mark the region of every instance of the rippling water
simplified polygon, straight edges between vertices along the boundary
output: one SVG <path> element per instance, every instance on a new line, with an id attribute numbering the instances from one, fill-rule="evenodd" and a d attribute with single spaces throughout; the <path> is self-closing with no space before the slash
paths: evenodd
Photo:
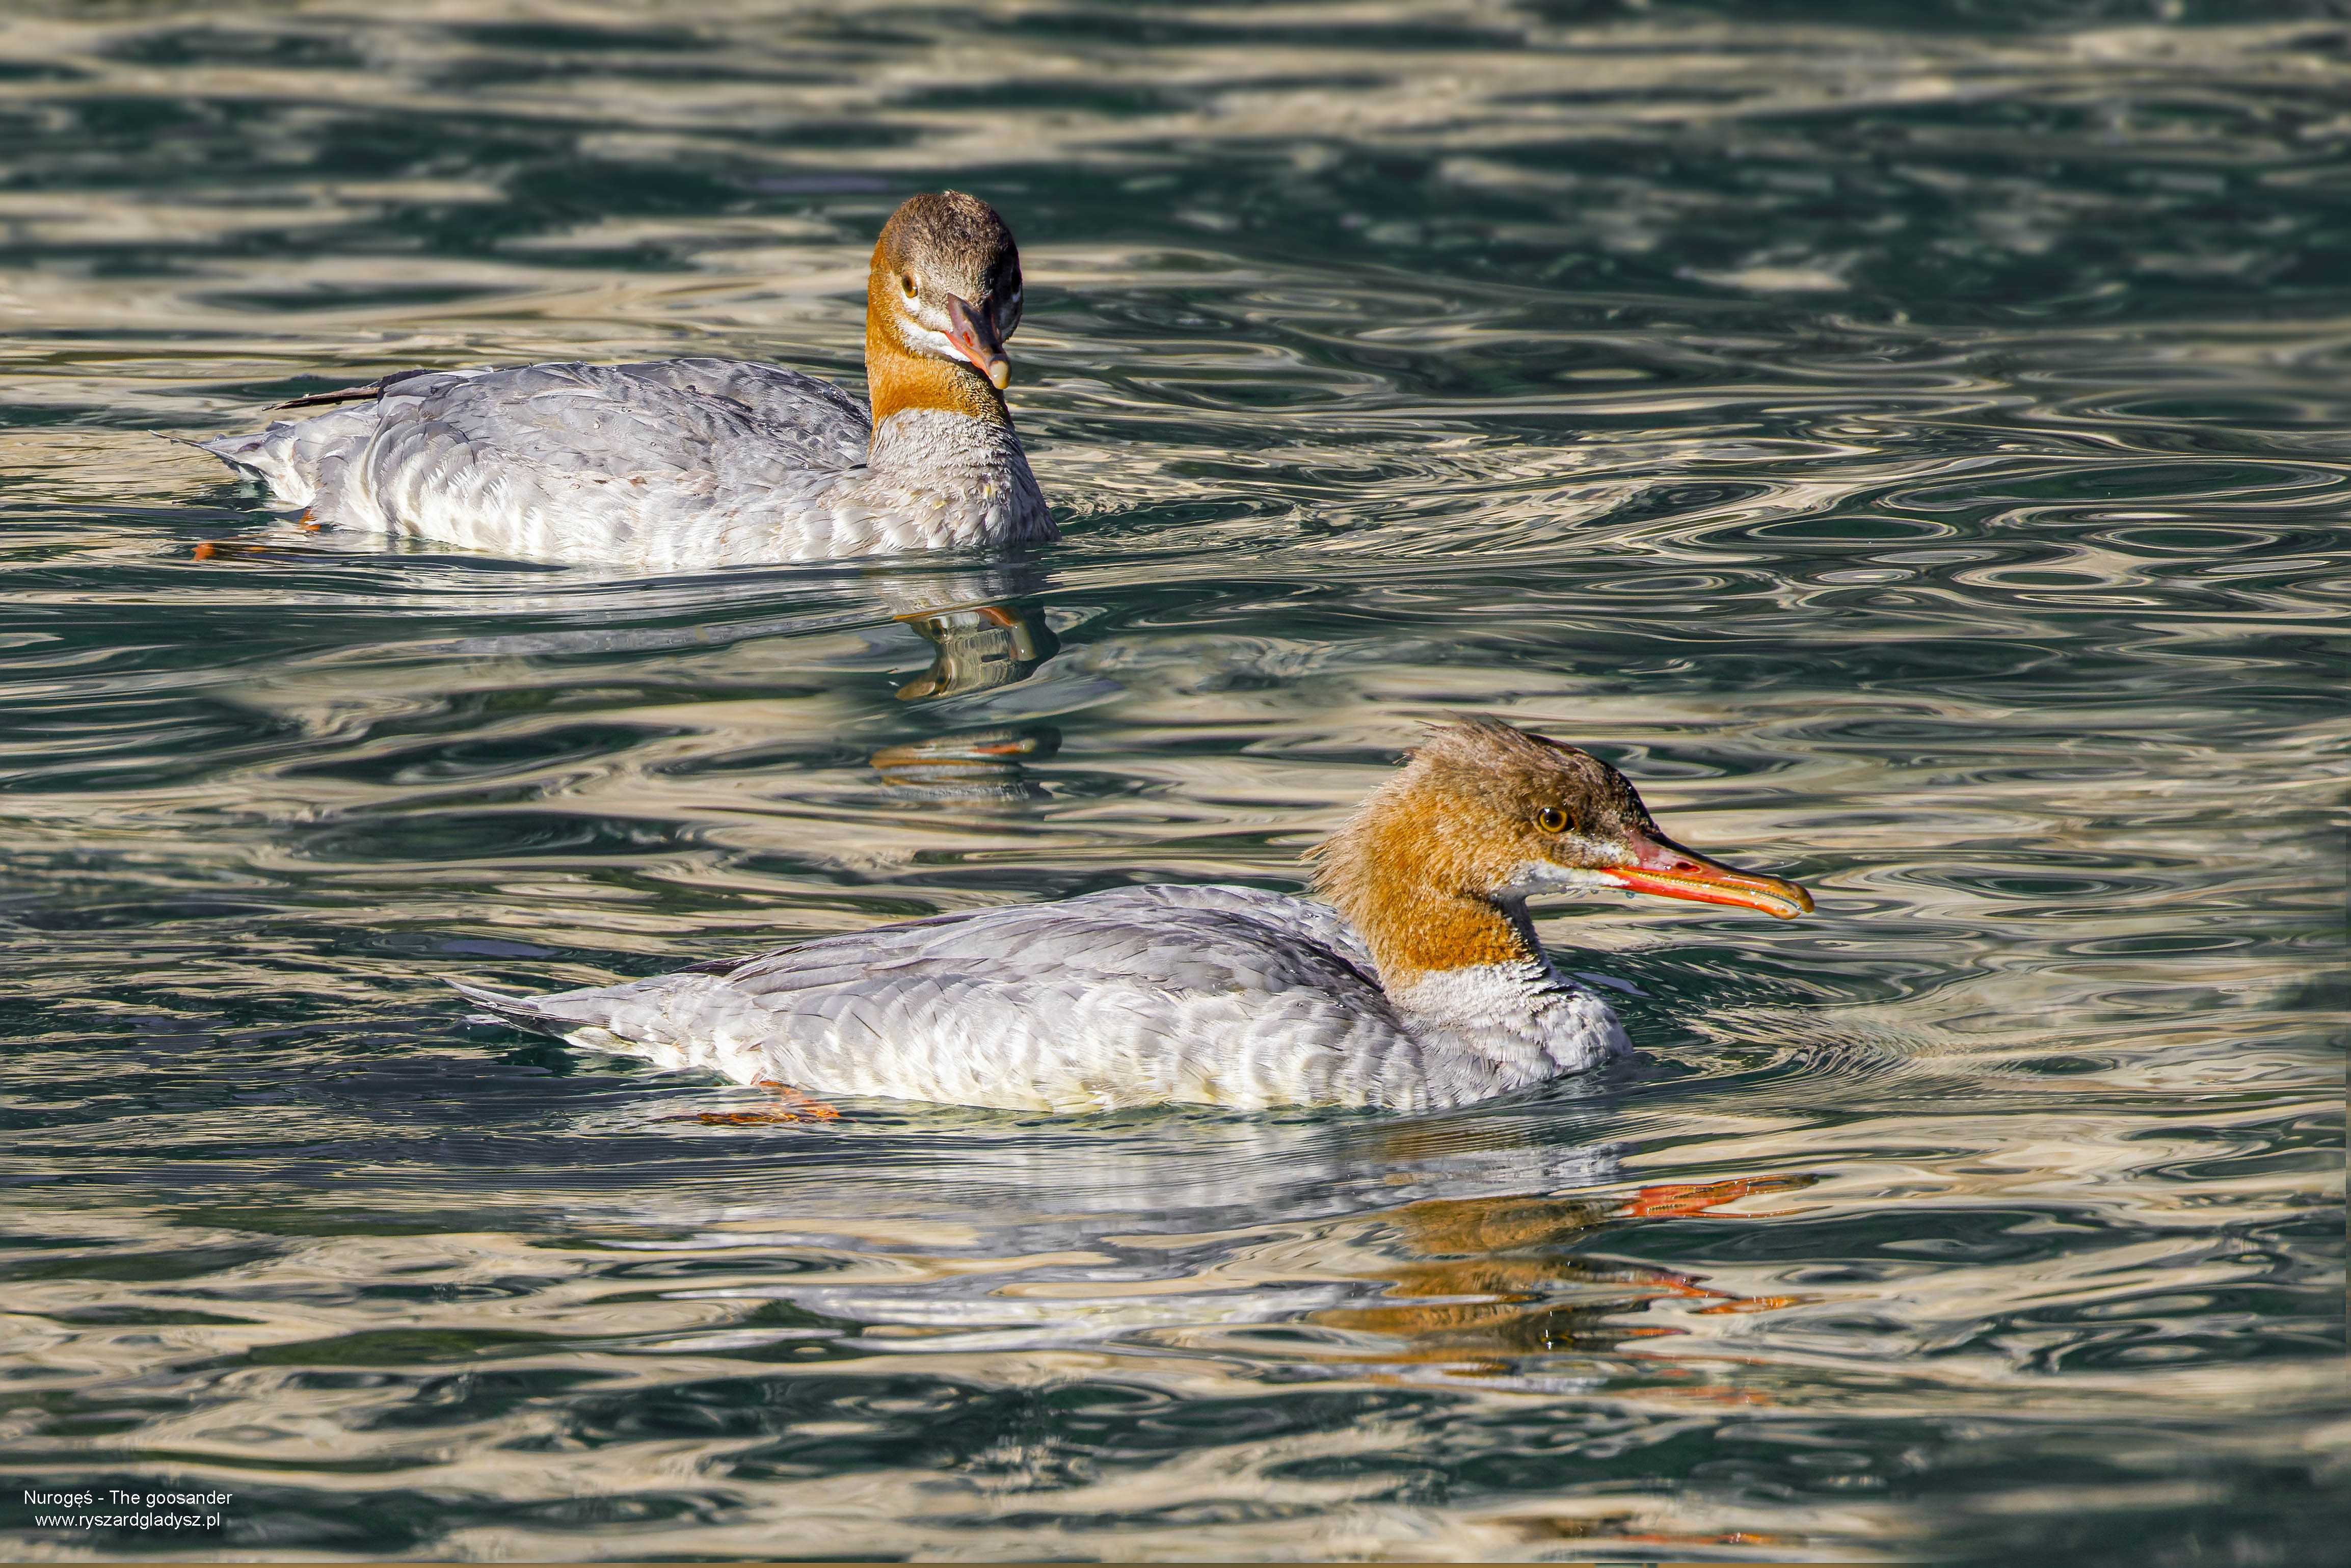
<path id="1" fill-rule="evenodd" d="M 0 494 L 8 1075 L 5 1540 L 18 1557 L 1635 1557 L 2162 1564 L 2325 1562 L 2343 1531 L 2341 668 L 2351 390 L 2351 35 L 2336 5 L 2145 4 L 768 6 L 411 2 L 399 7 L 16 5 L 0 28 Z M 1687 841 L 1813 886 L 1820 915 L 1791 925 L 1666 901 L 1559 908 L 1542 929 L 1564 965 L 1613 985 L 1639 1054 L 1604 1076 L 1445 1116 L 1152 1114 L 1072 1121 L 852 1102 L 837 1124 L 765 1121 L 758 1094 L 472 1023 L 440 977 L 581 984 L 883 920 L 1161 879 L 1302 885 L 1298 855 L 1447 710 L 1502 714 L 1616 758 Z M 915 559 L 641 580 L 284 530 L 177 437 L 250 426 L 272 400 L 402 366 L 718 351 L 858 377 L 864 252 L 900 196 L 950 183 L 988 196 L 1018 228 L 1031 286 L 1012 402 L 1070 538 L 1029 561 Z M 195 1531 L 41 1528 L 19 1491 L 184 1484 L 235 1496 Z"/>

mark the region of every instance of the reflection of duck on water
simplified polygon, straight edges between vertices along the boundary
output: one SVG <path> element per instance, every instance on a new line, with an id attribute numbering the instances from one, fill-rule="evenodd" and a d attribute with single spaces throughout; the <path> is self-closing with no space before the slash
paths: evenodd
<path id="1" fill-rule="evenodd" d="M 1115 1340 L 1328 1368 L 1355 1378 L 1593 1376 L 1593 1359 L 1651 1354 L 1707 1321 L 1780 1310 L 1800 1299 L 1727 1291 L 1700 1276 L 1625 1259 L 1631 1229 L 1702 1214 L 1758 1225 L 1786 1212 L 1743 1201 L 1810 1186 L 1815 1177 L 1785 1173 L 1626 1188 L 1621 1145 L 1555 1141 L 1573 1100 L 1529 1114 L 1497 1109 L 1425 1122 L 1155 1119 L 1084 1132 L 1021 1122 L 928 1119 L 876 1134 L 872 1124 L 767 1120 L 756 1113 L 682 1118 L 713 1126 L 772 1128 L 797 1159 L 820 1136 L 839 1176 L 765 1201 L 730 1185 L 716 1207 L 679 1209 L 675 1194 L 626 1212 L 680 1238 L 644 1246 L 696 1255 L 695 1278 L 706 1300 L 788 1300 L 795 1326 L 777 1332 L 754 1318 L 712 1327 L 734 1344 L 804 1343 L 811 1313 L 865 1353 L 1051 1349 Z M 883 1237 L 896 1254 L 937 1247 L 1007 1260 L 984 1271 L 914 1270 L 844 1282 L 822 1274 L 776 1281 L 764 1266 L 730 1278 L 726 1261 L 799 1247 L 862 1249 Z M 1698 1367 L 1670 1395 L 1699 1401 L 1751 1396 Z"/>
<path id="2" fill-rule="evenodd" d="M 701 357 L 616 366 L 553 363 L 486 371 L 412 371 L 285 405 L 347 404 L 321 416 L 202 444 L 235 468 L 266 482 L 283 506 L 307 507 L 319 520 L 505 554 L 667 570 L 920 549 L 1019 547 L 1058 537 L 1000 393 L 1010 376 L 1002 341 L 1017 328 L 1024 298 L 1018 250 L 1008 226 L 984 201 L 952 191 L 909 198 L 884 226 L 870 264 L 866 348 L 871 408 L 820 379 L 767 365 Z"/>
<path id="3" fill-rule="evenodd" d="M 907 797 L 957 804 L 1024 802 L 1045 797 L 1045 788 L 1027 777 L 1025 763 L 1050 757 L 1059 747 L 1060 732 L 1049 725 L 1015 729 L 999 729 L 954 734 L 882 748 L 872 754 L 871 764 L 887 783 Z"/>
<path id="4" fill-rule="evenodd" d="M 1317 881 L 1332 905 L 1230 885 L 1129 887 L 1047 904 L 976 911 L 823 939 L 737 961 L 716 961 L 658 978 L 528 998 L 458 987 L 506 1019 L 580 1044 L 810 1091 L 1068 1112 L 1183 1102 L 1253 1108 L 1292 1103 L 1418 1108 L 1467 1103 L 1591 1068 L 1625 1046 L 1609 1008 L 1550 965 L 1535 938 L 1524 899 L 1550 888 L 1612 888 L 1750 907 L 1787 918 L 1812 908 L 1810 897 L 1789 882 L 1735 871 L 1665 839 L 1624 777 L 1598 759 L 1489 719 L 1443 728 L 1318 852 Z"/>
<path id="5" fill-rule="evenodd" d="M 896 616 L 931 643 L 936 652 L 927 671 L 899 687 L 896 695 L 903 701 L 967 695 L 1014 684 L 1027 677 L 1059 651 L 1060 644 L 1045 618 L 1032 606 L 1015 601 L 913 611 Z"/>
<path id="6" fill-rule="evenodd" d="M 977 695 L 1021 682 L 1053 656 L 1061 646 L 1044 615 L 1034 605 L 1010 599 L 989 602 L 964 602 L 904 611 L 895 618 L 921 634 L 935 650 L 930 667 L 896 689 L 903 702 Z M 903 796 L 942 802 L 1012 804 L 1039 799 L 1045 790 L 1027 777 L 1024 763 L 1050 757 L 1059 747 L 1060 732 L 1048 725 L 949 734 L 882 747 L 872 754 L 870 764 Z"/>
<path id="7" fill-rule="evenodd" d="M 1758 1312 L 1789 1304 L 1792 1298 L 1744 1298 L 1706 1288 L 1697 1277 L 1640 1265 L 1595 1262 L 1560 1255 L 1560 1248 L 1611 1223 L 1698 1214 L 1740 1198 L 1808 1186 L 1813 1177 L 1782 1176 L 1648 1186 L 1625 1198 L 1562 1198 L 1540 1195 L 1426 1200 L 1399 1207 L 1382 1217 L 1404 1256 L 1383 1268 L 1390 1289 L 1377 1305 L 1332 1308 L 1311 1313 L 1311 1321 L 1332 1328 L 1407 1339 L 1412 1360 L 1457 1360 L 1465 1354 L 1498 1357 L 1569 1349 L 1610 1349 L 1624 1342 L 1679 1332 L 1614 1322 L 1628 1311 L 1662 1297 L 1709 1300 L 1702 1312 Z M 1579 1300 L 1560 1300 L 1564 1282 L 1581 1286 Z"/>
<path id="8" fill-rule="evenodd" d="M 979 1400 L 1002 1390 L 1009 1406 L 960 1406 L 958 1420 L 1005 1465 L 1066 1463 L 1070 1434 L 1033 1425 L 1039 1367 L 1096 1367 L 1113 1381 L 1197 1372 L 1214 1383 L 1293 1394 L 1323 1409 L 1322 1390 L 1402 1388 L 1470 1395 L 1479 1404 L 1373 1395 L 1337 1421 L 1205 1432 L 1198 1500 L 1230 1500 L 1236 1479 L 1311 1473 L 1322 1459 L 1373 1468 L 1401 1421 L 1421 1433 L 1511 1411 L 1485 1394 L 1592 1392 L 1673 1428 L 1673 1405 L 1770 1403 L 1771 1380 L 1747 1375 L 1739 1347 L 1716 1337 L 1740 1316 L 1795 1304 L 1740 1278 L 1712 1279 L 1630 1260 L 1643 1252 L 1680 1251 L 1653 1229 L 1703 1214 L 1720 1226 L 1770 1227 L 1789 1205 L 1754 1200 L 1811 1184 L 1805 1175 L 1778 1174 L 1639 1186 L 1620 1162 L 1629 1146 L 1575 1139 L 1616 1124 L 1606 1098 L 1568 1092 L 1534 1105 L 1493 1105 L 1427 1119 L 1181 1115 L 1050 1123 L 953 1112 L 769 1126 L 768 1135 L 706 1134 L 722 1156 L 706 1184 L 617 1183 L 600 1233 L 662 1275 L 669 1311 L 695 1313 L 664 1349 L 734 1357 L 761 1376 L 823 1364 L 868 1388 L 935 1373 Z M 1516 1497 L 1494 1526 L 1540 1542 L 1571 1536 L 1732 1542 L 1666 1499 L 1632 1496 L 1609 1482 L 1605 1418 L 1534 1461 L 1553 1467 L 1561 1490 Z M 580 1113 L 600 1124 L 643 1128 L 650 1105 L 643 1100 Z M 779 1437 L 803 1440 L 799 1406 L 775 1413 Z M 1709 1250 L 1777 1259 L 1782 1252 L 1716 1241 Z"/>

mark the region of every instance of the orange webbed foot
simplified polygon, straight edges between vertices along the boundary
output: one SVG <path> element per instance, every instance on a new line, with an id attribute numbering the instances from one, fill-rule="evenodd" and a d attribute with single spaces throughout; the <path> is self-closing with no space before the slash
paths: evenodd
<path id="1" fill-rule="evenodd" d="M 192 560 L 207 562 L 293 560 L 321 556 L 330 552 L 298 544 L 277 544 L 239 539 L 202 540 L 192 548 Z M 324 525 L 304 525 L 308 531 L 319 531 Z"/>
<path id="2" fill-rule="evenodd" d="M 699 1113 L 695 1119 L 710 1125 L 766 1125 L 800 1124 L 840 1120 L 841 1114 L 838 1108 L 789 1085 L 772 1081 L 760 1081 L 757 1086 L 769 1091 L 773 1103 L 756 1111 Z"/>

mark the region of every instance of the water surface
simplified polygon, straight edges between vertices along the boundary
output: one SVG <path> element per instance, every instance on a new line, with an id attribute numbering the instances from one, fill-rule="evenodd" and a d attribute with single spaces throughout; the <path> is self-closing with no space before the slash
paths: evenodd
<path id="1" fill-rule="evenodd" d="M 632 6 L 16 5 L 0 24 L 0 712 L 8 1076 L 6 1550 L 19 1557 L 1886 1559 L 2120 1564 L 2325 1562 L 2343 1531 L 2341 629 L 2347 589 L 2351 32 L 2328 4 Z M 1163 879 L 1302 887 L 1299 856 L 1447 711 L 1507 716 L 1616 760 L 1676 837 L 1813 887 L 1821 913 L 1795 924 L 1667 901 L 1555 905 L 1541 927 L 1562 964 L 1610 987 L 1639 1051 L 1605 1074 L 1445 1116 L 1145 1114 L 1077 1121 L 852 1102 L 838 1123 L 769 1120 L 762 1095 L 472 1023 L 440 977 L 580 985 L 886 920 Z M 857 382 L 865 253 L 904 194 L 952 183 L 996 202 L 1020 234 L 1030 287 L 1011 401 L 1068 540 L 1028 560 L 901 559 L 639 580 L 286 528 L 180 438 L 250 426 L 276 399 L 401 367 L 696 352 L 776 359 Z M 188 1483 L 235 1495 L 209 1531 L 41 1529 L 20 1490 Z"/>

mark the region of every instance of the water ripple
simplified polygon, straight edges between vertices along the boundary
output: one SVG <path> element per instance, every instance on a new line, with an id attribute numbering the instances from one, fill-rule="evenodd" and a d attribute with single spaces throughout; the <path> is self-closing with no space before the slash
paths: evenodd
<path id="1" fill-rule="evenodd" d="M 2341 1061 L 2323 1033 L 2341 956 L 2339 635 L 2346 605 L 2344 26 L 2325 6 L 1929 5 L 1896 26 L 1831 6 L 828 7 L 726 0 L 682 13 L 423 3 L 393 16 L 22 6 L 0 21 L 0 668 L 10 1068 L 6 1443 L 27 1488 L 205 1484 L 237 1500 L 204 1540 L 0 1524 L 21 1553 L 697 1558 L 810 1555 L 1910 1557 L 2068 1564 L 2318 1560 L 2339 1465 Z M 863 1102 L 829 1124 L 772 1121 L 760 1093 L 468 1024 L 441 978 L 581 985 L 882 921 L 1165 879 L 1302 887 L 1300 859 L 1436 716 L 1463 709 L 1527 722 L 1617 761 L 1677 837 L 1814 888 L 1820 914 L 1790 925 L 1665 901 L 1541 907 L 1544 940 L 1618 1009 L 1639 1050 L 1606 1071 L 1441 1117 L 1151 1113 L 1079 1121 Z M 1012 402 L 1069 540 L 1038 558 L 756 569 L 648 581 L 284 528 L 184 444 L 298 392 L 408 365 L 711 352 L 776 358 L 855 382 L 871 235 L 904 193 L 974 188 L 1013 216 L 1031 285 Z"/>

